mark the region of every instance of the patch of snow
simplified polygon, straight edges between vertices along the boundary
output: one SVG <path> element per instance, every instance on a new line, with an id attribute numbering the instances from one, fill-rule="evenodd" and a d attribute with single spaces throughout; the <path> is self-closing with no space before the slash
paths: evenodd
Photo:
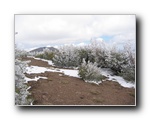
<path id="1" fill-rule="evenodd" d="M 109 76 L 109 77 L 108 81 L 109 80 L 117 81 L 121 86 L 129 88 L 133 88 L 131 87 L 135 88 L 135 84 L 134 83 L 125 81 L 126 80 L 122 78 L 124 77 L 118 76 Z"/>
<path id="2" fill-rule="evenodd" d="M 63 74 L 59 74 L 59 76 L 63 76 Z"/>
<path id="3" fill-rule="evenodd" d="M 112 69 L 107 68 L 101 68 L 100 70 L 102 75 L 106 76 L 107 77 L 114 74 L 113 73 L 111 70 Z"/>
<path id="4" fill-rule="evenodd" d="M 108 68 L 105 68 L 101 69 L 101 74 L 109 78 L 107 79 L 109 80 L 118 82 L 121 86 L 129 88 L 133 88 L 131 87 L 135 88 L 135 83 L 129 82 L 128 82 L 124 79 L 122 78 L 124 77 L 118 76 L 113 75 L 112 71 Z"/>
<path id="5" fill-rule="evenodd" d="M 44 67 L 32 66 L 28 66 L 26 69 L 26 73 L 30 74 L 33 73 L 45 73 L 43 72 L 48 71 L 48 69 Z"/>
<path id="6" fill-rule="evenodd" d="M 40 78 L 45 79 L 49 79 L 47 77 L 43 77 L 39 76 L 32 79 L 27 77 L 25 77 L 26 83 L 29 81 L 36 81 L 40 79 Z M 29 87 L 29 89 L 30 89 L 30 88 Z"/>
<path id="7" fill-rule="evenodd" d="M 64 69 L 60 69 L 60 72 L 62 72 L 66 75 L 74 77 L 80 78 L 78 74 L 78 70 L 74 70 Z"/>
<path id="8" fill-rule="evenodd" d="M 99 84 L 103 82 L 100 81 L 96 82 L 97 81 L 93 81 L 85 80 L 85 82 L 92 83 L 99 85 Z"/>
<path id="9" fill-rule="evenodd" d="M 69 76 L 78 77 L 79 78 L 78 74 L 78 70 L 74 70 L 64 69 L 52 68 L 51 70 L 51 67 L 49 68 L 34 66 L 29 66 L 26 68 L 26 72 L 27 74 L 36 73 L 43 73 L 47 71 L 52 72 L 59 72 L 64 73 L 64 74 Z"/>
<path id="10" fill-rule="evenodd" d="M 25 90 L 27 91 L 32 87 L 30 86 Z"/>
<path id="11" fill-rule="evenodd" d="M 46 61 L 49 63 L 47 64 L 54 66 L 54 63 L 50 60 Z"/>
<path id="12" fill-rule="evenodd" d="M 32 57 L 31 55 L 31 58 L 33 58 L 37 60 L 41 60 L 41 58 Z"/>
<path id="13" fill-rule="evenodd" d="M 29 55 L 26 57 L 30 58 L 34 58 L 35 57 Z"/>
<path id="14" fill-rule="evenodd" d="M 33 101 L 34 102 L 33 100 L 30 104 L 31 105 L 33 105 Z"/>

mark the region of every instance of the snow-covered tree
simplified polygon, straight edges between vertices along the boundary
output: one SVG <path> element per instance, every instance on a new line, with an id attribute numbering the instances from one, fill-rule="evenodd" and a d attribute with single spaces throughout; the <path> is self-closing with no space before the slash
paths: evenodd
<path id="1" fill-rule="evenodd" d="M 21 51 L 16 48 L 15 49 L 15 104 L 18 105 L 29 105 L 31 101 L 31 99 L 28 99 L 28 95 L 30 95 L 30 94 L 27 90 L 28 86 L 25 84 L 25 80 L 24 77 L 25 79 L 24 71 L 25 73 L 25 69 L 27 66 L 27 62 L 23 62 L 19 59 L 21 58 L 23 54 L 22 55 L 22 51 Z"/>

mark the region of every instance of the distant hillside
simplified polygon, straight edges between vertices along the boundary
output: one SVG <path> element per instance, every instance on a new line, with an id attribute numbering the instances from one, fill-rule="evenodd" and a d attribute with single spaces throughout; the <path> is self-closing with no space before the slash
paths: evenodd
<path id="1" fill-rule="evenodd" d="M 48 49 L 51 51 L 57 51 L 59 50 L 53 47 L 39 47 L 41 48 L 37 48 L 30 51 L 28 52 L 41 52 L 45 49 L 47 48 Z"/>

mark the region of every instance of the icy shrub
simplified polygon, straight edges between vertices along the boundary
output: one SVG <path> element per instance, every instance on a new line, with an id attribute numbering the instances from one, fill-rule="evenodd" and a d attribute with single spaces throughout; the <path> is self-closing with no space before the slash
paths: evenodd
<path id="1" fill-rule="evenodd" d="M 27 63 L 25 62 L 23 62 L 19 60 L 20 58 L 21 56 L 22 58 L 21 51 L 19 51 L 19 50 L 15 48 L 15 104 L 18 105 L 29 105 L 31 103 L 31 99 L 27 99 L 30 94 L 27 90 L 28 88 L 28 87 L 25 83 L 25 78 L 24 80 L 25 76 L 24 73 L 25 71 L 26 66 L 27 68 Z"/>
<path id="2" fill-rule="evenodd" d="M 45 48 L 43 52 L 36 53 L 35 57 L 48 60 L 52 60 L 55 54 L 55 52 L 51 51 L 50 50 L 46 48 L 46 50 Z"/>
<path id="3" fill-rule="evenodd" d="M 53 62 L 56 66 L 65 67 L 77 67 L 79 63 L 78 56 L 77 51 L 76 53 L 76 48 L 72 46 L 64 46 L 60 48 L 59 51 L 60 52 L 57 52 L 53 58 L 52 62 L 53 60 Z"/>
<path id="4" fill-rule="evenodd" d="M 50 52 L 46 54 L 46 57 L 43 57 L 48 60 L 52 60 L 55 54 L 56 53 Z"/>
<path id="5" fill-rule="evenodd" d="M 91 49 L 86 47 L 84 47 L 77 49 L 77 51 L 79 63 L 80 66 L 83 60 L 84 58 L 87 63 L 89 61 L 93 63 L 95 62 L 94 57 L 92 54 L 92 50 Z"/>
<path id="6" fill-rule="evenodd" d="M 15 58 L 20 58 L 27 57 L 28 53 L 25 51 L 17 49 L 15 45 Z"/>
<path id="7" fill-rule="evenodd" d="M 108 67 L 108 61 L 107 63 L 108 55 L 108 54 L 106 50 L 100 49 L 95 49 L 93 52 L 95 60 L 95 61 L 98 65 L 99 67 L 106 68 Z"/>
<path id="8" fill-rule="evenodd" d="M 130 49 L 132 48 L 128 45 L 129 46 L 125 46 L 124 51 L 124 57 L 125 55 L 127 59 L 128 57 L 127 62 L 127 64 L 122 67 L 122 73 L 121 73 L 124 79 L 126 79 L 126 80 L 134 82 L 135 80 L 135 54 L 133 50 Z"/>
<path id="9" fill-rule="evenodd" d="M 135 55 L 134 51 L 130 49 L 130 46 L 125 46 L 125 48 L 121 51 L 113 49 L 110 52 L 110 53 L 108 61 L 109 67 L 110 68 L 115 72 L 116 72 L 116 74 L 121 76 L 128 81 L 135 81 Z"/>
<path id="10" fill-rule="evenodd" d="M 103 41 L 99 42 L 95 40 L 92 40 L 90 45 L 89 48 L 91 51 L 91 57 L 92 55 L 94 59 L 94 63 L 95 61 L 98 65 L 98 67 L 105 68 L 109 67 L 108 66 L 108 61 L 107 63 L 109 56 L 109 49 L 110 49 L 108 45 L 104 42 Z"/>
<path id="11" fill-rule="evenodd" d="M 88 61 L 88 63 L 86 63 L 86 62 L 83 58 L 83 63 L 81 64 L 79 68 L 79 72 L 78 75 L 84 80 L 89 81 L 93 81 L 97 82 L 102 81 L 102 80 L 104 77 L 104 76 L 100 74 L 100 68 L 98 68 L 96 63 L 92 63 Z"/>
<path id="12" fill-rule="evenodd" d="M 55 53 L 54 52 L 49 50 L 50 49 L 45 48 L 47 49 L 44 49 L 43 58 L 48 60 L 52 60 L 54 56 Z"/>
<path id="13" fill-rule="evenodd" d="M 81 65 L 83 59 L 85 59 L 86 63 L 87 62 L 89 61 L 94 63 L 95 62 L 94 57 L 92 54 L 92 50 L 90 48 L 86 47 L 76 47 L 71 45 L 69 46 L 64 46 L 59 49 L 59 53 L 58 51 L 54 56 L 52 61 L 53 61 L 56 66 L 65 67 L 76 67 L 80 65 Z"/>
<path id="14" fill-rule="evenodd" d="M 121 74 L 121 75 L 125 80 L 133 82 L 135 81 L 135 67 L 133 66 L 129 66 L 131 67 L 127 66 L 129 67 L 124 68 L 122 73 Z"/>
<path id="15" fill-rule="evenodd" d="M 118 74 L 122 72 L 123 68 L 124 65 L 125 67 L 128 63 L 128 59 L 123 53 L 123 52 L 116 51 L 118 52 L 114 51 L 111 51 L 110 55 L 109 56 L 108 62 L 109 66 L 108 64 L 109 68 L 110 68 L 115 72 L 117 73 L 115 74 Z"/>
<path id="16" fill-rule="evenodd" d="M 35 56 L 35 57 L 43 59 L 43 57 L 44 59 L 43 54 L 38 54 L 36 55 Z"/>
<path id="17" fill-rule="evenodd" d="M 30 94 L 27 90 L 28 87 L 25 83 L 25 75 L 23 73 L 25 72 L 25 68 L 27 64 L 25 63 L 27 62 L 23 62 L 21 61 L 16 59 L 15 62 L 15 104 L 18 105 L 26 105 L 30 104 L 31 100 L 27 99 L 28 95 L 30 95 Z"/>

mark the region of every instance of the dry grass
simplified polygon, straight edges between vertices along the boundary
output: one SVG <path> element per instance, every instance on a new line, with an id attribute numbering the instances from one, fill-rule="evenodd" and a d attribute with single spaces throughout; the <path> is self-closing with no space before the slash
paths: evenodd
<path id="1" fill-rule="evenodd" d="M 129 93 L 130 96 L 135 97 L 135 93 Z"/>
<path id="2" fill-rule="evenodd" d="M 49 81 L 54 81 L 50 78 L 48 78 Z"/>
<path id="3" fill-rule="evenodd" d="M 60 82 L 63 84 L 69 84 L 69 81 L 63 80 Z"/>
<path id="4" fill-rule="evenodd" d="M 102 98 L 93 98 L 93 101 L 97 103 L 103 103 L 104 101 L 104 99 Z"/>
<path id="5" fill-rule="evenodd" d="M 99 95 L 100 93 L 100 92 L 95 90 L 91 90 L 90 93 L 94 95 Z"/>

